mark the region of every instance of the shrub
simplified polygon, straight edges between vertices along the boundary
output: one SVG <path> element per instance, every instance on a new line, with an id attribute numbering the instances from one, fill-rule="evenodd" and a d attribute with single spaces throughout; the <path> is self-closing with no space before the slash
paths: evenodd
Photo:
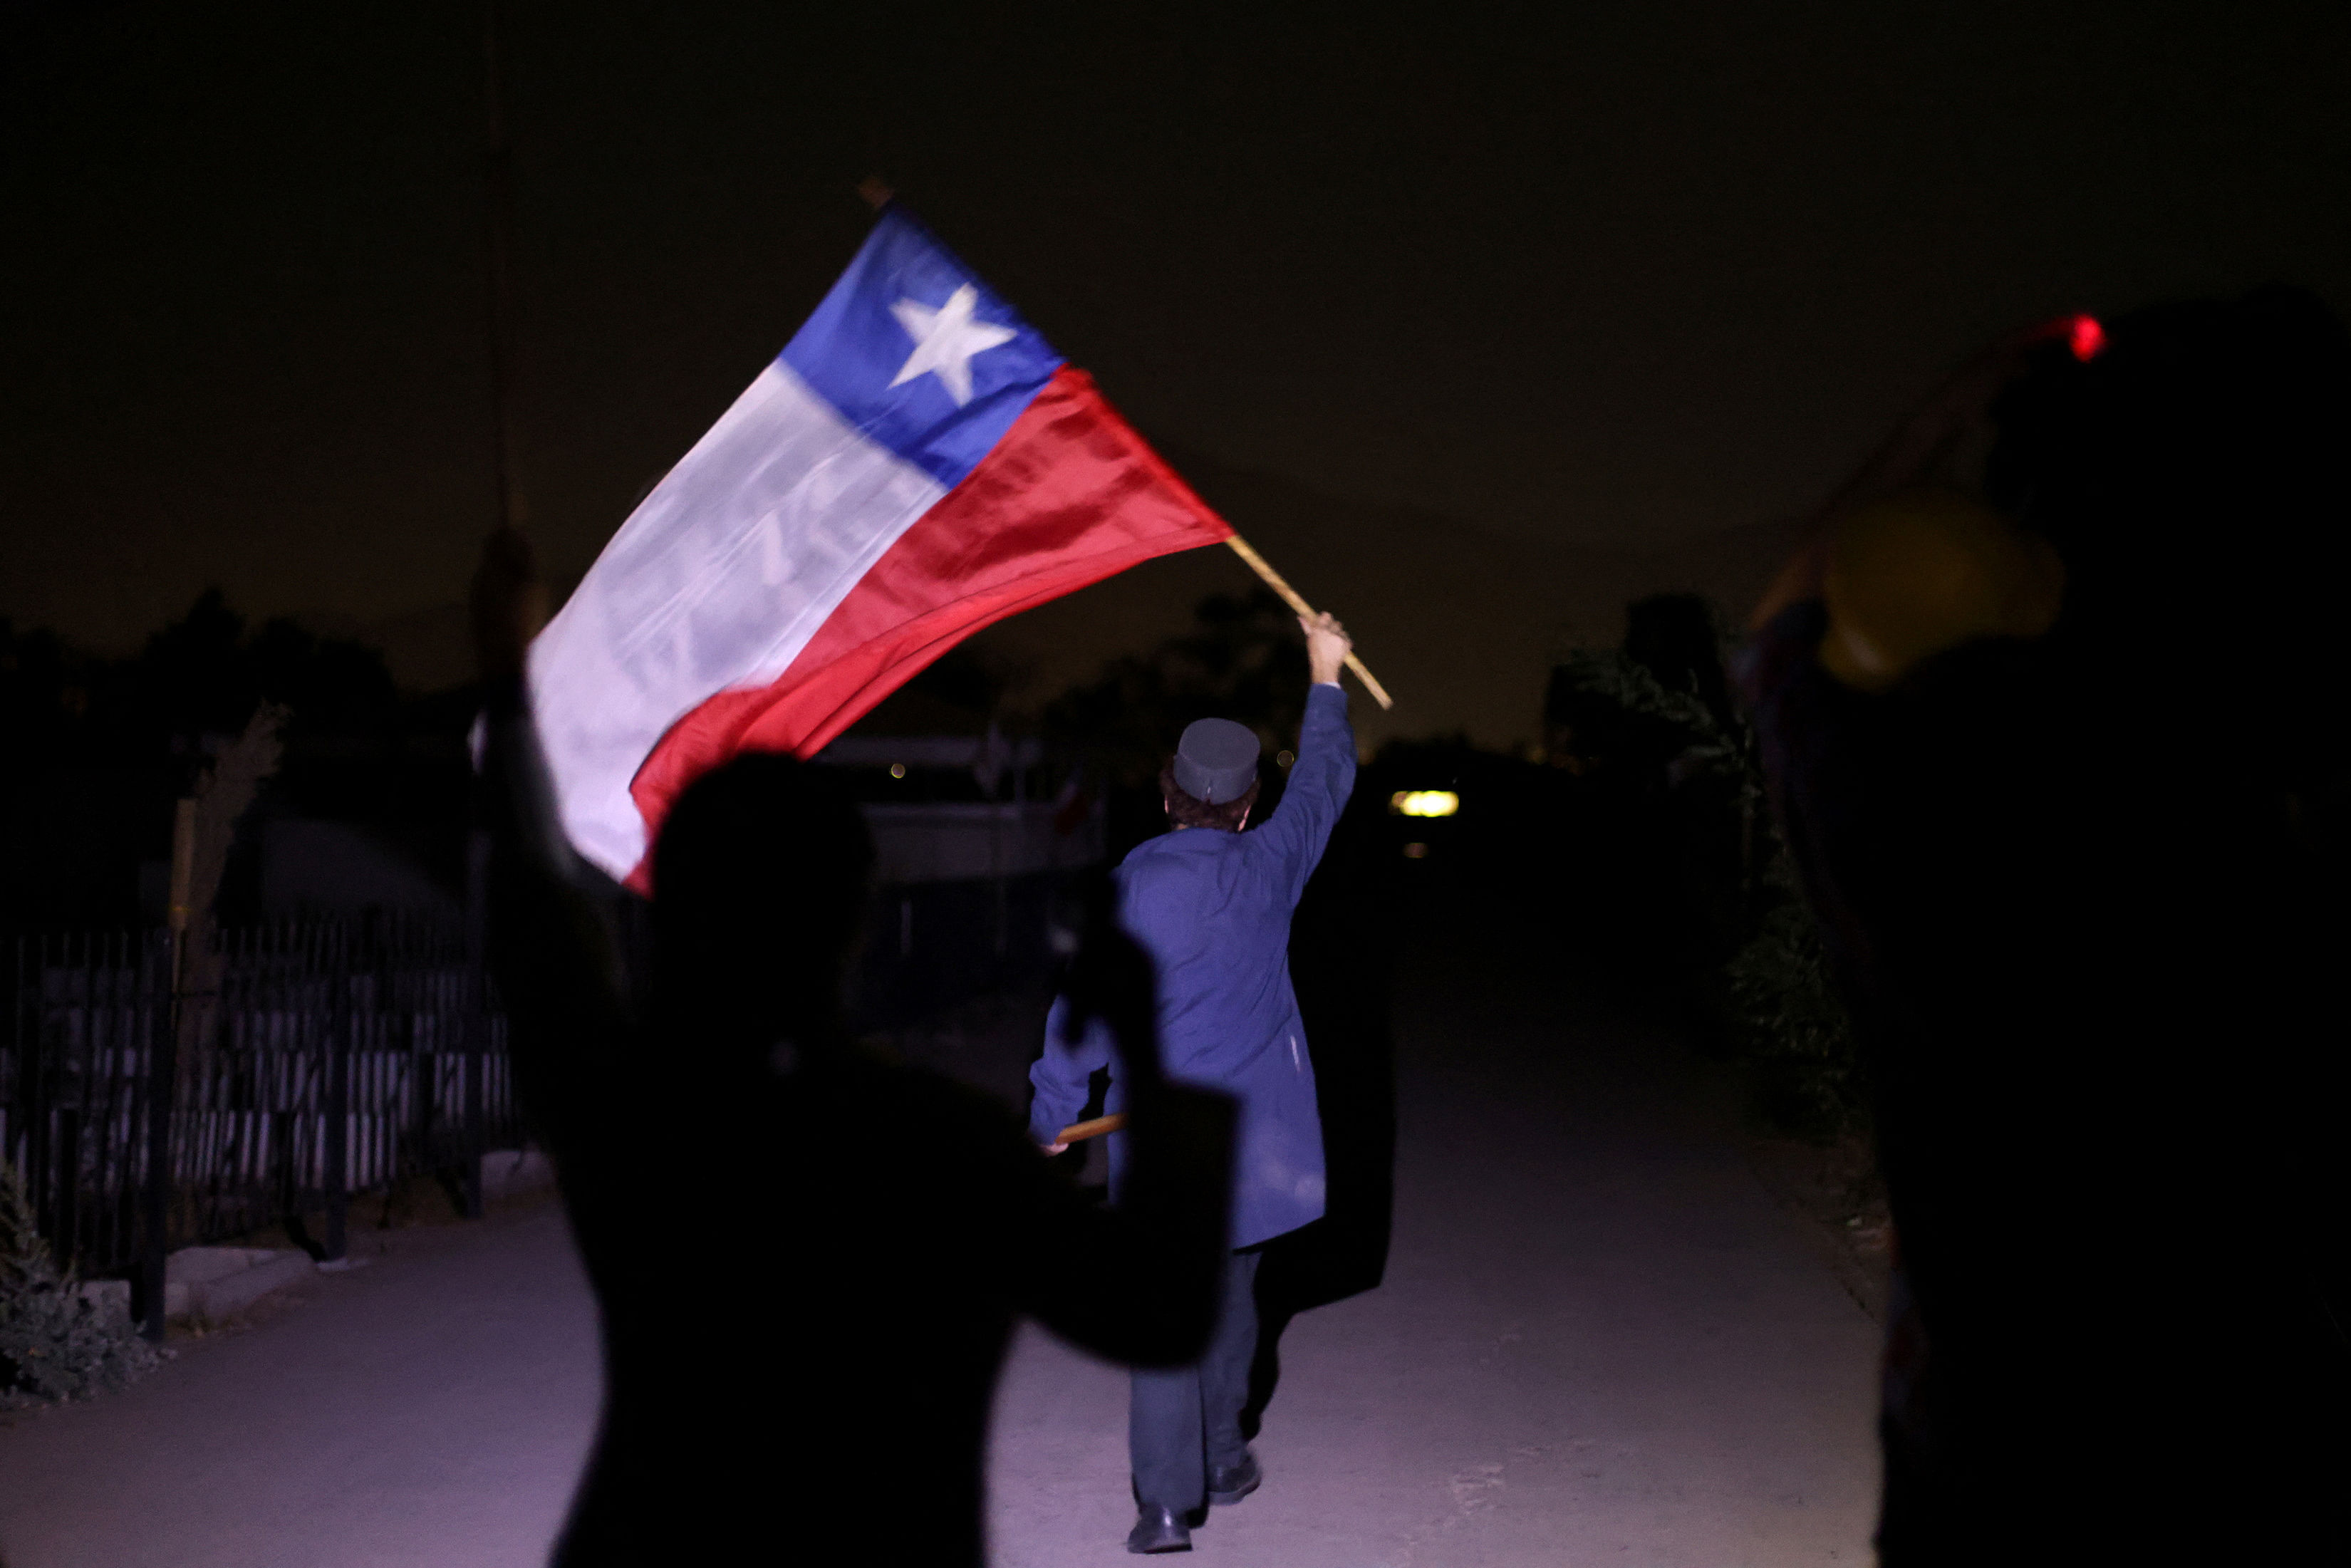
<path id="1" fill-rule="evenodd" d="M 1758 1092 L 1765 1113 L 1792 1130 L 1824 1139 L 1855 1130 L 1865 1117 L 1864 1087 L 1850 1018 L 1834 988 L 1816 918 L 1807 904 L 1792 891 L 1757 922 L 1757 931 L 1727 965 L 1728 987 L 1750 1060 L 1758 1070 Z"/>
<path id="2" fill-rule="evenodd" d="M 1555 684 L 1606 704 L 1659 737 L 1655 752 L 1673 758 L 1672 775 L 1687 779 L 1711 777 L 1728 786 L 1711 797 L 1737 815 L 1742 878 L 1741 939 L 1722 971 L 1740 1052 L 1755 1070 L 1761 1110 L 1782 1127 L 1813 1138 L 1831 1138 L 1859 1130 L 1866 1121 L 1865 1088 L 1849 1015 L 1839 998 L 1819 925 L 1798 884 L 1792 857 L 1763 804 L 1766 796 L 1755 734 L 1741 716 L 1709 705 L 1696 689 L 1676 690 L 1628 653 L 1613 650 L 1575 650 L 1555 669 Z"/>
<path id="3" fill-rule="evenodd" d="M 162 1354 L 140 1338 L 130 1322 L 106 1312 L 83 1295 L 73 1271 L 58 1270 L 37 1231 L 19 1173 L 12 1163 L 0 1158 L 0 1410 L 64 1401 L 122 1386 L 159 1364 Z"/>

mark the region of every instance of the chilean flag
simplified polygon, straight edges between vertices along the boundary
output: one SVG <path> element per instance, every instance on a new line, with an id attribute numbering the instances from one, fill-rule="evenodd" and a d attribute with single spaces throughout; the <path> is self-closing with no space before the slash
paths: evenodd
<path id="1" fill-rule="evenodd" d="M 529 651 L 531 695 L 567 836 L 584 859 L 645 892 L 652 840 L 671 803 L 697 776 L 745 750 L 812 755 L 931 662 L 980 628 L 1156 556 L 1226 540 L 1232 532 L 1140 438 L 1079 371 L 912 217 L 887 208 L 849 267 L 788 346 L 632 513 Z"/>

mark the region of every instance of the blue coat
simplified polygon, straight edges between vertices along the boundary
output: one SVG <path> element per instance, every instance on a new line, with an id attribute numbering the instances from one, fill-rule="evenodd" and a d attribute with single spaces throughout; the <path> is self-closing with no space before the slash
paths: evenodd
<path id="1" fill-rule="evenodd" d="M 1324 1211 L 1325 1169 L 1313 1071 L 1286 960 L 1291 916 L 1352 790 L 1357 763 L 1344 694 L 1334 685 L 1311 686 L 1296 758 L 1279 806 L 1260 826 L 1240 834 L 1203 828 L 1170 832 L 1137 846 L 1114 873 L 1121 925 L 1155 960 L 1160 1049 L 1169 1078 L 1223 1090 L 1240 1102 L 1231 1245 L 1252 1246 L 1319 1218 Z M 1090 1073 L 1107 1065 L 1113 1073 L 1104 1109 L 1113 1113 L 1123 1108 L 1123 1084 L 1106 1030 L 1096 1022 L 1074 1044 L 1062 1039 L 1063 1003 L 1057 1001 L 1049 1018 L 1045 1051 L 1034 1067 L 1030 1135 L 1046 1144 L 1084 1108 Z M 1113 1192 L 1119 1185 L 1125 1138 L 1113 1133 L 1110 1148 Z"/>

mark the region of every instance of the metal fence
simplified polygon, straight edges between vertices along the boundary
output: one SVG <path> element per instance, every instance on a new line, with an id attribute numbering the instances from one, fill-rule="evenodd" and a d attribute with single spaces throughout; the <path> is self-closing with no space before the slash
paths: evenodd
<path id="1" fill-rule="evenodd" d="M 56 1253 L 88 1276 L 131 1270 L 142 1297 L 160 1297 L 161 1258 L 172 1248 L 219 1240 L 279 1222 L 324 1258 L 340 1257 L 348 1197 L 416 1174 L 448 1176 L 466 1212 L 479 1213 L 479 1154 L 521 1137 L 507 1057 L 506 1025 L 460 933 L 420 922 L 380 918 L 354 922 L 298 921 L 225 933 L 176 963 L 169 933 L 19 937 L 15 944 L 7 1027 L 0 1035 L 0 1155 L 22 1172 L 39 1228 Z M 322 1216 L 324 1231 L 313 1239 L 304 1217 Z"/>

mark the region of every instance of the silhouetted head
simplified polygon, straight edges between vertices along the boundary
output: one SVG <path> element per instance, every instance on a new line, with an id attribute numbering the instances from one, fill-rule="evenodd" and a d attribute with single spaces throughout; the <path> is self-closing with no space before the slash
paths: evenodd
<path id="1" fill-rule="evenodd" d="M 863 819 L 845 792 L 820 770 L 789 757 L 747 754 L 701 777 L 680 796 L 664 822 L 653 852 L 654 1004 L 669 1021 L 760 1052 L 780 1039 L 820 1048 L 837 1036 L 841 985 L 862 921 L 874 852 Z"/>
<path id="2" fill-rule="evenodd" d="M 2344 442 L 2351 414 L 2351 336 L 2314 295 L 2276 287 L 2231 301 L 2201 300 L 2150 307 L 2107 323 L 2103 349 L 2085 359 L 2053 342 L 1995 409 L 2001 439 L 1991 461 L 1990 497 L 2051 538 L 2074 574 L 2099 575 L 2126 559 L 2139 570 L 2184 569 L 2189 579 L 2204 576 L 2222 549 L 2261 572 L 2301 557 L 2309 540 L 2341 529 L 2350 492 Z"/>
<path id="3" fill-rule="evenodd" d="M 2108 323 L 2104 348 L 2086 358 L 2053 342 L 1995 409 L 1999 436 L 1987 476 L 1991 500 L 2046 537 L 2065 560 L 2068 584 L 2061 635 L 2113 651 L 2183 721 L 2236 730 L 2239 743 L 2273 740 L 2339 704 L 2343 658 L 2335 555 L 2351 522 L 2351 335 L 2314 295 L 2275 287 L 2231 301 L 2195 301 L 2145 308 Z"/>

